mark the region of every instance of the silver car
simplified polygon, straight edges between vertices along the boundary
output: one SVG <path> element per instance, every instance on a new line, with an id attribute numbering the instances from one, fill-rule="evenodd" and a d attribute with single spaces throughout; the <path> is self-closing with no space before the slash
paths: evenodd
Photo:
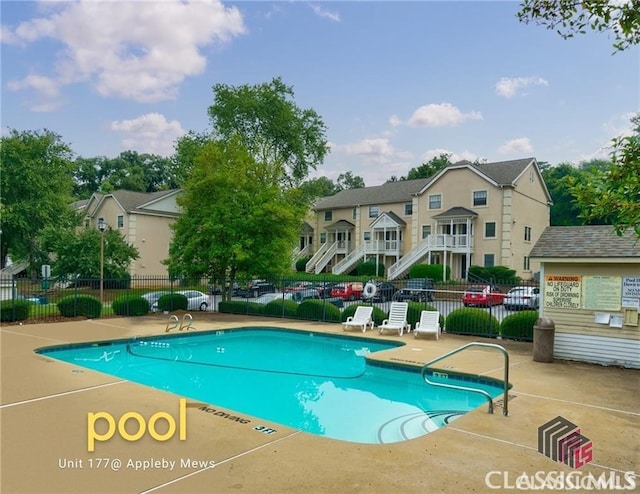
<path id="1" fill-rule="evenodd" d="M 508 310 L 526 309 L 533 310 L 539 309 L 539 288 L 531 286 L 518 286 L 510 289 L 504 300 L 504 307 Z"/>

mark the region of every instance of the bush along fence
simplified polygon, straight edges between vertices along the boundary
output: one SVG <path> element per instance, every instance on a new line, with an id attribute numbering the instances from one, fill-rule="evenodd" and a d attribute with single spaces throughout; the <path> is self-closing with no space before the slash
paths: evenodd
<path id="1" fill-rule="evenodd" d="M 467 297 L 471 293 L 478 294 L 484 283 L 424 281 L 418 278 L 389 281 L 363 276 L 306 275 L 300 273 L 278 279 L 246 281 L 234 286 L 227 283 L 215 283 L 208 279 L 173 279 L 166 277 L 133 278 L 126 280 L 103 280 L 102 291 L 96 280 L 77 280 L 51 283 L 14 277 L 11 287 L 0 292 L 0 323 L 55 321 L 81 317 L 89 318 L 132 317 L 186 311 L 196 314 L 200 310 L 252 316 L 281 318 L 340 323 L 353 314 L 358 305 L 373 305 L 374 322 L 378 325 L 385 319 L 394 300 L 403 300 L 409 303 L 408 321 L 414 328 L 422 310 L 436 310 L 440 312 L 441 327 L 448 333 L 482 337 L 532 341 L 534 324 L 538 317 L 538 301 L 529 300 L 530 306 L 514 307 L 509 302 L 507 310 L 504 303 L 507 292 L 516 285 L 538 288 L 537 284 L 514 281 L 491 283 L 493 296 L 479 300 Z"/>

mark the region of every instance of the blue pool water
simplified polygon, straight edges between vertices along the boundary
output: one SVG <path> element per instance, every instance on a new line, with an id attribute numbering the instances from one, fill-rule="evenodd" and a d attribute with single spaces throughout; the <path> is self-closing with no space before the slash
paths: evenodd
<path id="1" fill-rule="evenodd" d="M 486 399 L 479 394 L 428 385 L 423 381 L 418 368 L 373 362 L 364 356 L 403 345 L 398 342 L 270 328 L 245 328 L 236 330 L 215 331 L 42 348 L 37 351 L 43 355 L 206 403 L 331 438 L 362 443 L 390 443 L 415 438 L 436 430 L 470 410 L 486 405 Z M 479 379 L 474 381 L 454 374 L 441 375 L 447 383 L 485 389 L 493 398 L 499 396 L 503 389 L 501 383 Z"/>

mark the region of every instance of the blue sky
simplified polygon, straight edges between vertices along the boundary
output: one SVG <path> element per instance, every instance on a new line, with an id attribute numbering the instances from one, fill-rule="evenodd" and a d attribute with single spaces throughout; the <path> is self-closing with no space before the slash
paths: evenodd
<path id="1" fill-rule="evenodd" d="M 378 185 L 444 152 L 457 159 L 497 161 L 529 157 L 554 164 L 606 157 L 610 138 L 629 132 L 629 119 L 640 107 L 640 60 L 638 48 L 615 54 L 608 34 L 590 33 L 567 40 L 541 26 L 521 24 L 516 17 L 518 2 L 377 2 L 301 2 L 135 1 L 34 2 L 1 1 L 2 27 L 2 131 L 48 129 L 59 134 L 79 157 L 114 156 L 125 150 L 171 156 L 176 139 L 188 131 L 203 132 L 210 128 L 206 109 L 213 103 L 213 84 L 259 84 L 279 76 L 293 88 L 297 105 L 318 111 L 325 123 L 332 152 L 311 176 L 326 176 L 333 180 L 346 170 L 364 178 L 366 185 Z"/>

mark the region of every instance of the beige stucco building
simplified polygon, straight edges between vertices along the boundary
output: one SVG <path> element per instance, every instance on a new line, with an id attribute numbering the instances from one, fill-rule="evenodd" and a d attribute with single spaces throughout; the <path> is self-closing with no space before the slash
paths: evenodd
<path id="1" fill-rule="evenodd" d="M 161 263 L 168 258 L 169 248 L 172 232 L 170 226 L 179 215 L 179 209 L 175 201 L 181 190 L 174 190 L 146 193 L 120 190 L 107 194 L 94 193 L 91 198 L 80 206 L 84 213 L 85 226 L 97 227 L 101 219 L 111 228 L 120 232 L 125 241 L 138 249 L 139 258 L 131 264 L 129 271 L 134 282 L 136 278 L 145 278 L 167 275 L 167 267 Z"/>
<path id="2" fill-rule="evenodd" d="M 480 164 L 463 161 L 450 165 L 431 178 L 387 183 L 380 186 L 346 190 L 317 201 L 301 233 L 298 255 L 310 257 L 306 267 L 309 272 L 331 271 L 338 274 L 347 272 L 364 259 L 373 259 L 385 265 L 388 279 L 403 277 L 415 262 L 450 265 L 452 278 L 463 279 L 471 265 L 489 266 L 500 265 L 514 269 L 522 279 L 531 279 L 539 269 L 539 263 L 530 261 L 529 252 L 542 232 L 549 224 L 551 200 L 535 158 Z"/>

